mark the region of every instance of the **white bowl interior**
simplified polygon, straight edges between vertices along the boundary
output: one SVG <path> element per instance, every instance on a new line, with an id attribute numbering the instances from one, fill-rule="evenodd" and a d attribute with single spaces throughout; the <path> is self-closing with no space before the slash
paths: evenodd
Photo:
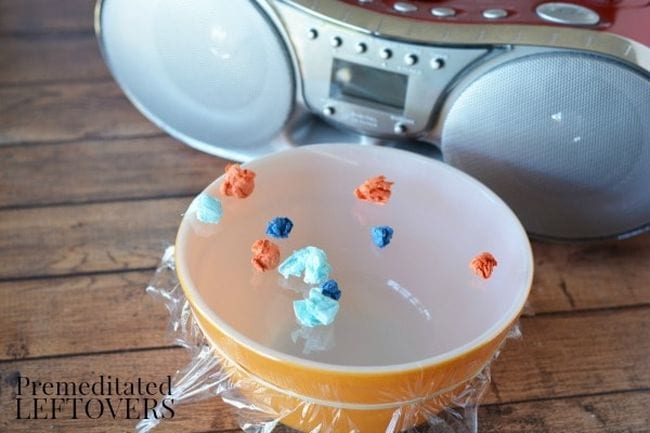
<path id="1" fill-rule="evenodd" d="M 531 248 L 522 226 L 506 205 L 484 186 L 468 176 L 439 162 L 394 149 L 340 145 L 318 145 L 275 154 L 247 165 L 257 172 L 255 192 L 245 200 L 219 196 L 220 178 L 205 190 L 222 200 L 225 215 L 218 225 L 203 225 L 191 211 L 185 215 L 177 241 L 177 257 L 186 282 L 215 322 L 234 338 L 276 357 L 292 357 L 340 366 L 381 367 L 417 362 L 466 349 L 502 329 L 518 314 L 528 293 L 532 271 Z M 333 326 L 301 329 L 293 315 L 292 301 L 303 298 L 310 287 L 297 278 L 284 279 L 276 270 L 258 274 L 250 264 L 252 242 L 265 236 L 266 222 L 276 216 L 289 216 L 295 225 L 288 240 L 272 240 L 280 246 L 282 260 L 294 250 L 310 245 L 325 249 L 341 289 L 340 311 Z M 381 174 L 395 182 L 389 204 L 380 206 L 357 200 L 352 190 L 366 179 Z M 483 251 L 491 252 L 499 262 L 491 278 L 486 281 L 474 275 L 468 267 L 472 258 Z M 371 243 L 370 226 L 391 225 L 395 231 L 391 244 L 380 250 Z"/>

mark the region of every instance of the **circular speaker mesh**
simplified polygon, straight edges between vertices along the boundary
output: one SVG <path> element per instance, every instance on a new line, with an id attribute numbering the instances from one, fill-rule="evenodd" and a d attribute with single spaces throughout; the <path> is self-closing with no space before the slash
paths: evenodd
<path id="1" fill-rule="evenodd" d="M 643 75 L 604 58 L 592 55 L 575 53 L 550 53 L 524 57 L 501 65 L 481 76 L 464 89 L 453 104 L 444 123 L 442 135 L 442 153 L 446 161 L 486 183 L 511 206 L 531 233 L 547 237 L 567 239 L 585 239 L 621 235 L 639 229 L 650 222 L 650 81 Z"/>
<path id="2" fill-rule="evenodd" d="M 141 111 L 157 124 L 182 140 L 209 152 L 244 160 L 266 152 L 269 140 L 281 129 L 289 115 L 293 102 L 293 75 L 286 47 L 271 23 L 252 1 L 192 0 L 104 0 L 101 19 L 101 40 L 107 60 L 116 79 Z"/>

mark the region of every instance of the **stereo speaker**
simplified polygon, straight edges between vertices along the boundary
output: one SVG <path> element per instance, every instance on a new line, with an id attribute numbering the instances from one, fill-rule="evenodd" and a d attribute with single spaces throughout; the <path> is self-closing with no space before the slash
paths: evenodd
<path id="1" fill-rule="evenodd" d="M 482 75 L 468 85 L 453 103 L 443 125 L 441 149 L 445 160 L 487 184 L 515 209 L 529 231 L 540 236 L 572 239 L 606 237 L 624 233 L 632 234 L 647 224 L 650 211 L 650 83 L 646 76 L 617 62 L 598 56 L 572 52 L 532 55 L 502 64 Z"/>
<path id="2" fill-rule="evenodd" d="M 110 0 L 102 5 L 101 27 L 103 53 L 112 72 L 131 100 L 148 118 L 179 139 L 201 150 L 212 152 L 209 143 L 216 143 L 236 156 L 246 147 L 253 153 L 268 153 L 266 145 L 281 131 L 290 115 L 294 101 L 294 77 L 290 57 L 282 40 L 274 27 L 255 3 L 249 1 L 199 0 Z"/>

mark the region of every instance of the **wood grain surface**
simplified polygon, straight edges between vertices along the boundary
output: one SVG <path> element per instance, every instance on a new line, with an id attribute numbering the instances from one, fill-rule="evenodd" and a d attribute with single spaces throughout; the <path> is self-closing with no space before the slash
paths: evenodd
<path id="1" fill-rule="evenodd" d="M 35 35 L 46 36 L 56 36 L 60 34 L 76 34 L 81 33 L 90 35 L 92 31 L 95 0 L 1 0 L 0 5 L 0 33 L 5 34 Z"/>
<path id="2" fill-rule="evenodd" d="M 84 34 L 78 35 L 63 36 L 55 38 L 35 38 L 11 36 L 0 37 L 0 86 L 6 87 L 53 83 L 73 83 L 94 81 L 98 82 L 111 80 L 108 71 L 102 60 L 97 54 L 97 43 L 91 35 Z"/>
<path id="3" fill-rule="evenodd" d="M 147 138 L 83 141 L 61 144 L 41 145 L 36 152 L 28 146 L 0 146 L 0 161 L 6 161 L 6 168 L 0 172 L 0 209 L 35 206 L 80 204 L 92 202 L 157 198 L 195 195 L 214 179 L 223 173 L 225 161 L 196 151 L 170 138 L 157 136 Z"/>
<path id="4" fill-rule="evenodd" d="M 174 345 L 167 330 L 167 310 L 144 291 L 165 247 L 172 243 L 182 214 L 193 196 L 222 172 L 226 161 L 197 152 L 169 137 L 138 113 L 111 78 L 99 54 L 93 31 L 93 0 L 0 0 L 0 432 L 133 432 L 134 420 L 16 420 L 16 376 L 21 375 L 47 380 L 91 381 L 100 374 L 118 376 L 126 380 L 139 377 L 158 381 L 184 367 L 190 358 L 186 350 Z M 626 240 L 579 244 L 533 243 L 536 272 L 527 315 L 521 321 L 523 339 L 509 341 L 492 368 L 493 381 L 479 412 L 481 433 L 650 433 L 650 234 Z M 163 432 L 221 433 L 239 431 L 235 411 L 217 398 L 177 406 L 176 416 L 153 431 Z"/>
<path id="5" fill-rule="evenodd" d="M 0 136 L 0 145 L 56 142 L 86 139 L 117 138 L 159 134 L 159 129 L 140 115 L 124 96 L 116 84 L 109 82 L 96 83 L 35 85 L 27 87 L 0 87 L 0 115 L 3 121 Z"/>

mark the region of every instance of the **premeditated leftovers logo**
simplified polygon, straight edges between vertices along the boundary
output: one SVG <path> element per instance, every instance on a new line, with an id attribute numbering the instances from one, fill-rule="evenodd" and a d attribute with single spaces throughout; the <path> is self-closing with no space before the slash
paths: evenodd
<path id="1" fill-rule="evenodd" d="M 15 387 L 16 419 L 24 420 L 89 419 L 107 418 L 112 419 L 168 419 L 174 416 L 171 382 L 171 377 L 167 376 L 162 382 L 146 381 L 141 378 L 133 380 L 122 380 L 117 377 L 99 375 L 96 380 L 89 382 L 63 381 L 45 381 L 18 375 L 12 378 Z"/>

